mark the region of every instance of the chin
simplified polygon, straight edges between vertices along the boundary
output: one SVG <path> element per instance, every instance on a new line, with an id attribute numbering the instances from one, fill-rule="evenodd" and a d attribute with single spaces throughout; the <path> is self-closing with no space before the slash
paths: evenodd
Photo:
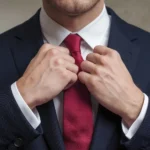
<path id="1" fill-rule="evenodd" d="M 61 11 L 61 12 L 66 14 L 70 16 L 76 16 L 84 13 L 88 11 L 94 7 L 99 1 L 100 1 L 102 0 L 44 0 L 48 2 L 46 3 L 52 6 L 50 7 L 54 7 L 53 8 L 58 10 L 56 11 Z"/>

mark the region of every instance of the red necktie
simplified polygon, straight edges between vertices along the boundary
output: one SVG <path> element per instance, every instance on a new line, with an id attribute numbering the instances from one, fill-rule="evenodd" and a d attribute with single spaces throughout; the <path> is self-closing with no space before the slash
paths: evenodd
<path id="1" fill-rule="evenodd" d="M 86 87 L 80 82 L 78 80 L 73 86 L 65 91 L 64 92 L 64 102 L 63 131 L 64 141 L 66 149 L 67 150 L 89 150 L 93 132 L 93 119 L 92 108 L 90 98 L 90 94 Z M 76 63 L 80 68 L 80 65 L 83 60 L 80 49 L 81 37 L 77 35 L 70 34 L 64 41 L 65 45 L 69 49 L 71 54 L 74 58 L 76 62 Z"/>

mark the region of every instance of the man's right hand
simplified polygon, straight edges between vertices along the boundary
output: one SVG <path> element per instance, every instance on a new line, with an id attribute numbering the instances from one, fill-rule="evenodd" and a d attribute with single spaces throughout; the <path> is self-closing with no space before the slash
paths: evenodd
<path id="1" fill-rule="evenodd" d="M 65 89 L 69 88 L 71 86 L 76 82 L 77 78 L 78 67 L 75 65 L 75 61 L 74 58 L 69 55 L 69 50 L 65 48 L 51 45 L 49 44 L 44 44 L 41 48 L 38 53 L 31 61 L 25 72 L 21 78 L 16 82 L 17 84 L 18 89 L 25 101 L 31 109 L 35 108 L 36 106 L 41 105 L 51 100 L 56 96 L 62 91 Z"/>

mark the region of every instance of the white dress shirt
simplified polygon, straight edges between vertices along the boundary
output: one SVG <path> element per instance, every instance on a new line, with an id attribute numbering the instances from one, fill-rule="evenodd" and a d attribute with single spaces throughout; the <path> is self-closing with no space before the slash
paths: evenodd
<path id="1" fill-rule="evenodd" d="M 74 33 L 71 32 L 54 21 L 47 15 L 43 8 L 41 9 L 40 16 L 40 20 L 41 28 L 43 35 L 43 39 L 45 43 L 48 43 L 59 46 L 65 46 L 63 43 L 64 39 L 70 34 L 77 34 L 82 37 L 83 41 L 81 43 L 81 54 L 84 60 L 85 60 L 87 55 L 92 52 L 95 46 L 100 45 L 107 46 L 108 44 L 109 35 L 111 23 L 111 16 L 108 15 L 105 5 L 103 9 L 103 10 L 99 16 L 93 21 L 78 32 Z M 37 110 L 35 108 L 32 112 L 31 110 L 25 102 L 22 97 L 19 91 L 18 90 L 16 83 L 13 83 L 11 87 L 14 97 L 21 110 L 25 117 L 35 130 L 40 124 L 40 117 Z M 136 120 L 129 129 L 126 127 L 124 123 L 122 123 L 122 129 L 127 138 L 130 139 L 132 138 L 140 126 L 144 118 L 147 111 L 148 103 L 148 99 L 147 95 L 144 94 L 145 100 L 144 98 L 144 103 L 140 114 Z M 60 127 L 61 127 L 62 130 L 62 122 L 63 116 L 62 118 L 63 110 L 63 93 L 61 93 L 53 99 L 56 112 Z M 94 97 L 91 98 L 93 111 L 94 120 L 95 120 L 97 113 L 98 108 L 98 104 L 96 100 L 95 101 Z"/>

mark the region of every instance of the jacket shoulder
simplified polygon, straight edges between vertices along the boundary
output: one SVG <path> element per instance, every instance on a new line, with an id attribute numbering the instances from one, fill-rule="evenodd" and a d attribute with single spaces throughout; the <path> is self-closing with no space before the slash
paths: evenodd
<path id="1" fill-rule="evenodd" d="M 131 37 L 135 37 L 139 39 L 142 42 L 146 42 L 150 43 L 148 42 L 150 39 L 150 33 L 147 31 L 136 26 L 131 24 L 124 20 L 115 13 L 111 8 L 107 7 L 107 11 L 110 16 L 112 17 L 113 21 L 113 23 L 114 21 L 116 26 L 117 24 L 118 29 L 128 38 L 130 39 Z"/>
<path id="2" fill-rule="evenodd" d="M 0 41 L 6 42 L 4 41 L 9 40 L 15 36 L 20 35 L 26 35 L 29 29 L 30 30 L 31 30 L 33 29 L 34 31 L 34 27 L 32 25 L 35 25 L 39 20 L 39 18 L 40 8 L 35 15 L 30 18 L 26 21 L 12 28 L 7 31 L 4 31 L 6 32 L 0 34 Z M 32 29 L 31 29 L 31 25 L 32 27 Z M 30 34 L 29 32 L 28 34 Z"/>
<path id="3" fill-rule="evenodd" d="M 145 42 L 150 41 L 150 33 L 147 31 L 141 28 L 127 22 L 120 18 L 119 19 L 120 27 L 122 31 L 126 32 L 126 36 L 135 36 L 136 37 L 141 41 Z"/>
<path id="4" fill-rule="evenodd" d="M 14 36 L 19 32 L 23 30 L 24 30 L 25 26 L 27 25 L 28 21 L 25 21 L 25 22 L 16 26 L 12 28 L 7 31 L 6 31 L 1 34 L 0 35 L 0 40 L 5 40 L 10 38 Z"/>

